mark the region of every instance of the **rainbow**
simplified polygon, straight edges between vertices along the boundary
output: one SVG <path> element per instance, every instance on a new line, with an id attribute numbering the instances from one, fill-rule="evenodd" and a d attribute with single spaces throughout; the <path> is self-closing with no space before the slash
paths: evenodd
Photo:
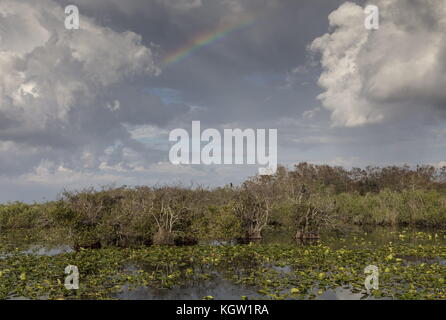
<path id="1" fill-rule="evenodd" d="M 233 32 L 244 28 L 249 26 L 253 24 L 258 17 L 249 16 L 249 17 L 244 18 L 236 24 L 227 25 L 223 25 L 219 27 L 214 30 L 201 33 L 192 38 L 187 44 L 169 53 L 164 56 L 163 61 L 164 66 L 168 66 L 178 62 L 189 56 L 194 52 L 201 48 L 209 45 L 223 38 L 229 34 Z"/>

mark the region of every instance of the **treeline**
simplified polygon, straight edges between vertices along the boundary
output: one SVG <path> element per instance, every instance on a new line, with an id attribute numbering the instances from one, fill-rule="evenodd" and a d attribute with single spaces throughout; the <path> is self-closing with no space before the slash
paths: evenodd
<path id="1" fill-rule="evenodd" d="M 371 168 L 346 170 L 340 167 L 300 163 L 290 169 L 279 167 L 276 174 L 269 176 L 254 176 L 238 186 L 231 185 L 212 189 L 200 187 L 190 188 L 175 186 L 102 188 L 101 190 L 89 189 L 77 191 L 65 191 L 58 201 L 30 205 L 18 202 L 0 205 L 0 231 L 5 232 L 15 229 L 58 230 L 76 247 L 122 246 L 159 244 L 168 245 L 194 244 L 201 240 L 230 240 L 235 239 L 251 241 L 261 239 L 266 229 L 275 232 L 292 231 L 297 239 L 318 238 L 321 231 L 327 228 L 342 228 L 347 225 L 413 225 L 437 227 L 446 226 L 446 170 L 428 166 Z"/>
<path id="2" fill-rule="evenodd" d="M 342 167 L 325 165 L 316 165 L 305 163 L 296 164 L 293 170 L 289 171 L 284 167 L 279 168 L 276 178 L 290 180 L 294 183 L 298 181 L 312 186 L 319 184 L 326 187 L 331 187 L 335 193 L 351 192 L 356 192 L 362 195 L 369 193 L 378 193 L 383 190 L 387 189 L 392 191 L 415 190 L 429 190 L 446 191 L 446 166 L 439 168 L 430 165 L 416 166 L 414 169 L 407 165 L 403 166 L 391 166 L 383 167 L 369 166 L 364 169 L 358 168 L 347 170 Z"/>

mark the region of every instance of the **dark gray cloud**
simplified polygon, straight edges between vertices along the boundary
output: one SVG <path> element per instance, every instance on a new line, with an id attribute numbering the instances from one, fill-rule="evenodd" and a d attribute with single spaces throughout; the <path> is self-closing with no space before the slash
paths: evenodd
<path id="1" fill-rule="evenodd" d="M 9 186 L 9 190 L 0 196 L 0 200 L 51 198 L 64 187 L 106 184 L 144 184 L 179 181 L 187 183 L 193 181 L 211 185 L 238 182 L 257 171 L 257 166 L 175 167 L 168 163 L 168 132 L 176 127 L 190 128 L 191 120 L 200 120 L 203 128 L 277 128 L 279 132 L 279 162 L 287 164 L 304 161 L 350 166 L 397 163 L 438 163 L 444 160 L 445 116 L 446 56 L 444 32 L 446 11 L 443 2 L 437 0 L 375 1 L 381 11 L 381 27 L 372 33 L 363 27 L 365 1 L 321 0 L 127 0 L 39 0 L 39 7 L 31 1 L 0 0 L 0 187 Z M 198 36 L 226 25 L 234 26 L 248 16 L 255 17 L 254 23 L 231 32 L 221 39 L 200 48 L 179 62 L 167 65 L 162 62 L 165 56 L 189 44 Z M 64 5 L 77 4 L 81 15 L 81 30 L 66 31 L 63 27 Z"/>

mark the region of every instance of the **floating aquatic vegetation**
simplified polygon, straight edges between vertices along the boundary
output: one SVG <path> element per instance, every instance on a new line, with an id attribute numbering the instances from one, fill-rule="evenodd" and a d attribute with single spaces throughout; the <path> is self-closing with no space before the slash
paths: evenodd
<path id="1" fill-rule="evenodd" d="M 370 247 L 366 241 L 358 236 L 355 245 L 347 245 L 345 240 L 342 247 L 331 247 L 321 242 L 307 246 L 284 244 L 274 244 L 224 245 L 220 246 L 202 245 L 183 247 L 171 247 L 159 246 L 121 249 L 117 248 L 86 249 L 75 252 L 65 252 L 52 256 L 31 254 L 26 251 L 2 247 L 6 251 L 0 261 L 0 298 L 63 299 L 104 299 L 125 298 L 122 291 L 143 288 L 157 290 L 182 290 L 187 296 L 187 289 L 208 282 L 225 281 L 237 288 L 241 299 L 318 299 L 342 292 L 349 292 L 353 297 L 387 299 L 446 299 L 446 286 L 444 282 L 446 277 L 446 245 L 433 237 L 429 243 L 421 244 L 404 243 L 403 241 L 391 242 L 379 247 Z M 379 289 L 367 293 L 364 286 L 364 268 L 372 264 L 379 268 Z M 65 274 L 64 270 L 67 265 L 77 265 L 80 273 L 80 288 L 76 290 L 67 290 L 64 285 Z M 219 296 L 218 291 L 205 293 L 201 297 L 220 299 L 226 296 Z"/>

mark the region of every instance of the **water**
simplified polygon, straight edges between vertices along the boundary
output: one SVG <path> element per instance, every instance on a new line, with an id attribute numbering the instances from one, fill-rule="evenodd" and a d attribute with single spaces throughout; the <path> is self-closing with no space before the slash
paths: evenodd
<path id="1" fill-rule="evenodd" d="M 25 250 L 21 251 L 22 253 L 29 254 L 33 254 L 39 256 L 54 256 L 59 254 L 72 252 L 74 251 L 72 247 L 68 245 L 57 245 L 53 246 L 37 245 L 31 245 Z"/>
<path id="2" fill-rule="evenodd" d="M 223 300 L 240 300 L 242 296 L 248 296 L 252 299 L 260 299 L 261 297 L 257 292 L 257 288 L 238 285 L 232 283 L 222 277 L 218 276 L 213 279 L 205 281 L 195 282 L 189 285 L 189 286 L 177 287 L 170 289 L 162 289 L 147 287 L 139 287 L 130 291 L 128 284 L 124 286 L 122 291 L 115 297 L 125 300 L 200 300 L 204 297 L 211 296 L 216 299 Z"/>
<path id="3" fill-rule="evenodd" d="M 257 293 L 259 288 L 236 285 L 220 277 L 217 278 L 203 282 L 197 282 L 189 286 L 177 287 L 170 289 L 162 289 L 147 287 L 139 287 L 131 289 L 128 285 L 123 286 L 122 291 L 114 297 L 124 300 L 200 300 L 207 296 L 211 296 L 217 300 L 239 300 L 244 296 L 248 297 L 252 300 L 260 300 L 268 298 Z M 351 288 L 337 287 L 339 288 L 325 290 L 322 295 L 318 295 L 319 288 L 315 287 L 312 291 L 315 300 L 357 300 L 361 299 L 372 300 L 376 299 L 372 296 L 366 296 L 362 293 L 354 293 Z"/>
<path id="4" fill-rule="evenodd" d="M 143 286 L 132 288 L 126 283 L 114 297 L 119 299 L 142 300 L 190 300 L 201 299 L 207 296 L 211 296 L 216 299 L 240 299 L 245 296 L 251 299 L 269 299 L 269 297 L 258 293 L 260 287 L 242 285 L 229 281 L 221 270 L 208 270 L 211 276 L 208 280 L 192 281 L 169 289 L 165 289 Z M 390 243 L 418 245 L 432 244 L 434 240 L 436 244 L 446 245 L 446 238 L 442 231 L 434 230 L 401 229 L 381 228 L 375 228 L 367 230 L 358 230 L 345 234 L 333 232 L 328 232 L 322 235 L 321 241 L 333 249 L 363 247 L 370 248 L 386 246 Z M 24 241 L 19 237 L 10 236 L 0 240 L 0 259 L 7 257 L 8 253 L 2 252 L 2 248 L 13 248 L 24 254 L 40 256 L 54 256 L 65 253 L 73 252 L 73 248 L 67 244 L 38 242 L 31 240 Z M 321 294 L 316 286 L 309 291 L 312 298 L 320 300 L 344 300 L 375 299 L 362 292 L 356 292 L 350 287 L 340 287 L 324 290 Z M 400 255 L 396 253 L 395 258 L 401 258 L 404 265 L 413 264 L 418 265 L 423 264 L 437 264 L 441 266 L 446 266 L 446 258 L 442 257 L 422 257 L 406 255 Z M 294 242 L 290 233 L 283 232 L 267 235 L 261 243 L 268 244 L 288 244 L 305 245 Z M 263 265 L 263 267 L 275 272 L 285 279 L 294 272 L 293 267 L 286 265 L 278 266 L 272 263 Z M 150 268 L 150 266 L 134 265 L 124 265 L 124 270 L 130 274 L 139 270 Z M 236 241 L 214 241 L 206 243 L 212 245 L 236 245 Z M 26 299 L 19 296 L 10 299 Z"/>

